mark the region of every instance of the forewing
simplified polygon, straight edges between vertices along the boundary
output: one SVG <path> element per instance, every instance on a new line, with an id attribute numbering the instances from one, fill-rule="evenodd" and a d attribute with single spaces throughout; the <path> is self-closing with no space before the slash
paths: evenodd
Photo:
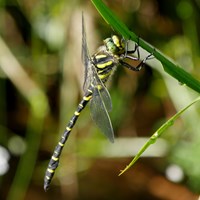
<path id="1" fill-rule="evenodd" d="M 91 59 L 90 57 L 88 48 L 86 38 L 86 32 L 85 30 L 84 17 L 82 12 L 82 61 L 84 65 L 85 70 L 84 71 L 84 82 L 83 87 L 84 91 L 86 91 L 91 83 Z"/>
<path id="2" fill-rule="evenodd" d="M 92 118 L 100 129 L 111 142 L 114 142 L 114 134 L 110 118 L 107 111 L 111 111 L 112 107 L 112 104 L 110 96 L 106 88 L 102 82 L 99 78 L 95 67 L 93 63 L 92 64 L 91 59 L 87 45 L 85 28 L 84 21 L 84 17 L 82 13 L 82 60 L 85 68 L 85 72 L 84 83 L 83 88 L 86 93 L 87 88 L 91 88 L 93 92 L 92 99 L 90 103 L 91 114 Z"/>

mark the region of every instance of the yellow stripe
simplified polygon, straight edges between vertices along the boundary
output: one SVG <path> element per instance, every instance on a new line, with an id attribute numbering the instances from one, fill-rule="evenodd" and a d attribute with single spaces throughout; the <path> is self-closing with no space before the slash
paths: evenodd
<path id="1" fill-rule="evenodd" d="M 51 178 L 47 176 L 46 175 L 46 179 L 50 180 L 49 179 Z"/>
<path id="2" fill-rule="evenodd" d="M 78 105 L 81 107 L 83 107 L 83 105 L 81 104 Z"/>
<path id="3" fill-rule="evenodd" d="M 113 62 L 112 61 L 108 61 L 108 62 L 101 64 L 97 64 L 97 67 L 102 69 L 108 66 L 112 65 Z"/>
<path id="4" fill-rule="evenodd" d="M 88 92 L 92 93 L 92 90 L 88 89 Z M 94 86 L 92 85 L 91 85 L 92 87 Z"/>
<path id="5" fill-rule="evenodd" d="M 90 100 L 92 96 L 85 96 L 82 98 L 86 101 L 89 101 Z"/>
<path id="6" fill-rule="evenodd" d="M 64 146 L 64 143 L 63 145 L 60 141 L 58 144 L 62 147 Z"/>
<path id="7" fill-rule="evenodd" d="M 71 131 L 71 128 L 67 127 L 66 128 L 67 131 Z"/>
<path id="8" fill-rule="evenodd" d="M 46 170 L 51 173 L 55 173 L 53 172 L 55 171 L 49 168 Z"/>
<path id="9" fill-rule="evenodd" d="M 103 73 L 104 72 L 104 68 L 103 70 L 99 70 L 98 73 L 99 74 Z"/>
<path id="10" fill-rule="evenodd" d="M 114 43 L 117 47 L 120 47 L 120 42 L 119 38 L 115 35 L 114 36 L 113 34 L 112 39 Z"/>
<path id="11" fill-rule="evenodd" d="M 77 116 L 81 115 L 80 114 L 80 113 L 76 111 L 73 113 Z"/>
<path id="12" fill-rule="evenodd" d="M 52 159 L 55 161 L 59 160 L 59 158 L 57 158 L 53 156 L 52 155 Z"/>
<path id="13" fill-rule="evenodd" d="M 98 59 L 108 57 L 106 55 L 102 54 L 99 55 L 94 56 L 97 58 L 95 59 Z"/>
<path id="14" fill-rule="evenodd" d="M 110 75 L 110 73 L 105 74 L 99 75 L 98 75 L 101 80 L 102 80 Z"/>

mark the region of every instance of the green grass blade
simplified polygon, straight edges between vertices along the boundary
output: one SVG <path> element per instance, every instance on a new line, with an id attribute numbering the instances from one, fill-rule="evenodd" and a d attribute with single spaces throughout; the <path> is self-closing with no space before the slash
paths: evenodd
<path id="1" fill-rule="evenodd" d="M 200 101 L 200 97 L 199 97 L 193 101 L 177 113 L 161 126 L 150 138 L 139 151 L 133 159 L 126 167 L 126 168 L 121 171 L 119 175 L 119 176 L 123 174 L 125 172 L 132 166 L 133 166 L 138 159 L 139 159 L 142 154 L 151 144 L 155 143 L 157 139 L 161 136 L 166 129 L 173 125 L 176 119 L 191 106 L 199 101 Z"/>
<path id="2" fill-rule="evenodd" d="M 126 26 L 101 0 L 91 0 L 94 5 L 98 11 L 107 23 L 117 32 L 122 35 L 125 39 L 129 39 L 135 41 L 137 44 L 139 38 L 139 45 L 144 49 L 150 53 L 153 53 L 154 57 L 161 62 L 165 71 L 166 72 L 173 77 L 183 84 L 185 84 L 192 89 L 199 93 L 200 93 L 200 82 L 194 78 L 180 67 L 176 64 L 175 64 L 159 51 L 145 41 L 137 36 L 134 32 L 129 31 L 129 30 Z"/>

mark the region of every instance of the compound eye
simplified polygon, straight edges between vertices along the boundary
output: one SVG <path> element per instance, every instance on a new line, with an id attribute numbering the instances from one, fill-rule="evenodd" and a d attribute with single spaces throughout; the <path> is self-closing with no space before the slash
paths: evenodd
<path id="1" fill-rule="evenodd" d="M 113 42 L 109 47 L 109 51 L 113 53 L 116 53 L 118 48 L 116 46 Z"/>
<path id="2" fill-rule="evenodd" d="M 113 43 L 109 46 L 109 50 L 113 53 L 117 52 L 116 51 L 116 47 Z"/>
<path id="3" fill-rule="evenodd" d="M 117 49 L 116 45 L 114 43 L 113 38 L 108 38 L 104 40 L 104 43 L 106 47 L 109 52 L 115 53 Z"/>

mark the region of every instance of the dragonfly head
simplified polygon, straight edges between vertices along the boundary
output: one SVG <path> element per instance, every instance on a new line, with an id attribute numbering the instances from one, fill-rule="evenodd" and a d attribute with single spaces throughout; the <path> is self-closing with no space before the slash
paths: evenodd
<path id="1" fill-rule="evenodd" d="M 124 40 L 120 39 L 117 35 L 113 35 L 113 36 L 104 40 L 104 44 L 106 47 L 107 51 L 108 51 L 114 54 L 123 54 L 125 51 L 125 47 Z"/>

